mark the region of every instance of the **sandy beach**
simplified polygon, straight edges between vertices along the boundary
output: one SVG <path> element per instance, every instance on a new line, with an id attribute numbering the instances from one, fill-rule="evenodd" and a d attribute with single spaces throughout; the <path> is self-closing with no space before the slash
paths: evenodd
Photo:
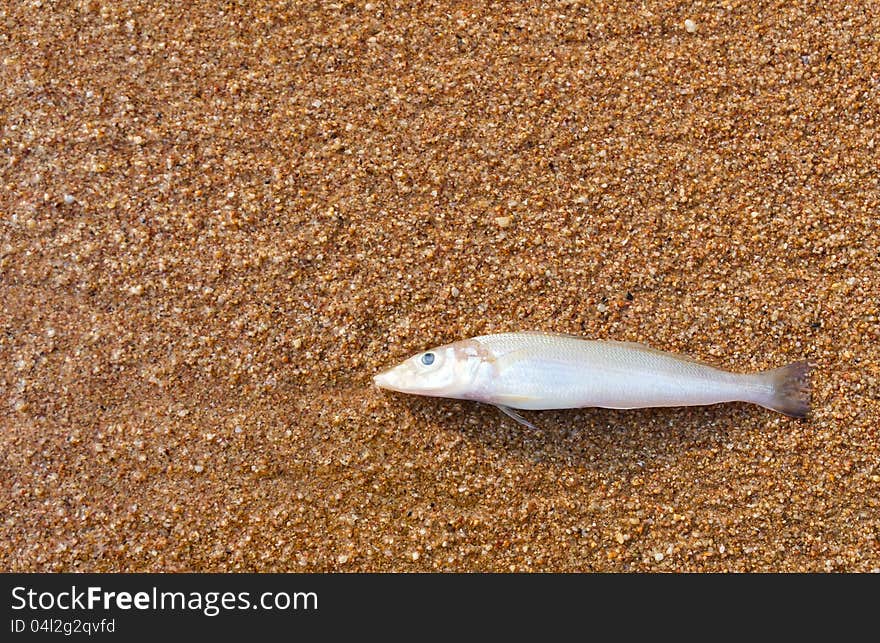
<path id="1" fill-rule="evenodd" d="M 0 2 L 0 571 L 347 571 L 880 571 L 880 3 L 729 2 L 163 2 Z M 803 359 L 814 362 L 812 414 L 799 421 L 747 404 L 624 411 L 585 409 L 526 413 L 537 429 L 520 426 L 489 405 L 387 393 L 373 387 L 372 375 L 426 348 L 484 333 L 539 330 L 645 343 L 744 373 Z"/>

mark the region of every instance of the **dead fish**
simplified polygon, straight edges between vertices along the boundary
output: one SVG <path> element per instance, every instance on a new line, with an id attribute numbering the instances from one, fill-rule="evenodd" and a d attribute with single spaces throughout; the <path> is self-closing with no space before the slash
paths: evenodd
<path id="1" fill-rule="evenodd" d="M 620 409 L 705 405 L 738 401 L 752 403 L 797 418 L 806 417 L 810 406 L 809 362 L 798 361 L 779 368 L 751 374 L 739 374 L 721 370 L 688 357 L 654 349 L 638 343 L 584 339 L 568 335 L 530 331 L 485 335 L 459 341 L 418 353 L 400 364 L 376 375 L 373 380 L 378 387 L 403 393 L 478 401 L 494 405 L 521 424 L 534 427 L 515 410 L 542 410 L 593 407 Z"/>

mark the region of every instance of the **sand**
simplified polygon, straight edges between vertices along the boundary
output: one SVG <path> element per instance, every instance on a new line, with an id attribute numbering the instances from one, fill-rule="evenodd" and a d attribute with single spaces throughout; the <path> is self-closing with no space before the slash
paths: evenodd
<path id="1" fill-rule="evenodd" d="M 805 1 L 480 3 L 290 2 L 3 2 L 0 17 L 0 570 L 14 571 L 880 571 L 880 170 L 880 4 L 867 0 L 825 5 Z M 746 404 L 626 411 L 587 409 L 527 414 L 538 430 L 517 425 L 489 405 L 384 393 L 372 387 L 371 375 L 424 348 L 483 333 L 526 329 L 644 342 L 742 372 L 807 358 L 815 362 L 813 415 L 801 422 Z"/>

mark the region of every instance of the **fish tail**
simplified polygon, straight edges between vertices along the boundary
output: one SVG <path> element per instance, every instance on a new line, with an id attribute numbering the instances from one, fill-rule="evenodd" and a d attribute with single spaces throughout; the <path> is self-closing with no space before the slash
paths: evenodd
<path id="1" fill-rule="evenodd" d="M 760 379 L 769 387 L 769 395 L 757 403 L 762 406 L 795 418 L 802 418 L 806 417 L 810 409 L 811 390 L 809 376 L 812 366 L 808 361 L 803 360 L 778 368 L 765 371 L 759 374 Z"/>

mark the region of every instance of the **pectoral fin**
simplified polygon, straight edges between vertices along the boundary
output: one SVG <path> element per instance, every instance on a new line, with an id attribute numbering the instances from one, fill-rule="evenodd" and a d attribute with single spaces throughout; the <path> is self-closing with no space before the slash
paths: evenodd
<path id="1" fill-rule="evenodd" d="M 513 419 L 520 424 L 532 429 L 538 429 L 535 425 L 531 423 L 516 411 L 510 407 L 498 404 L 500 405 L 495 405 L 498 409 L 508 416 Z"/>

